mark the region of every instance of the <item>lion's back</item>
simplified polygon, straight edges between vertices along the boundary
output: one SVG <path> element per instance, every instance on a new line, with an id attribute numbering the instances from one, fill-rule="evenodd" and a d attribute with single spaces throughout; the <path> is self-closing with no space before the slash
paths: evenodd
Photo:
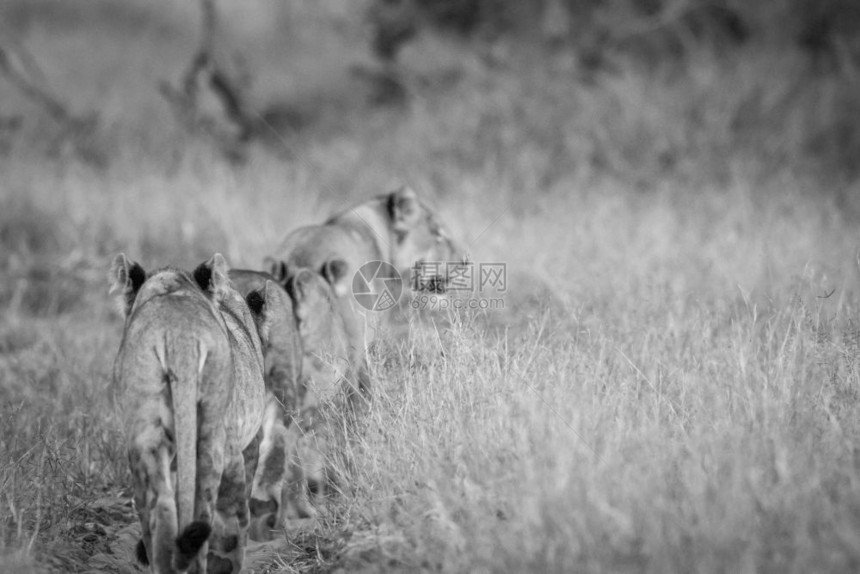
<path id="1" fill-rule="evenodd" d="M 333 222 L 327 224 L 302 227 L 289 234 L 279 250 L 289 267 L 306 268 L 317 270 L 326 262 L 335 259 L 342 259 L 347 263 L 352 274 L 367 261 L 379 260 L 383 257 L 372 238 L 357 231 L 352 227 Z"/>
<path id="2" fill-rule="evenodd" d="M 209 348 L 223 350 L 227 344 L 224 327 L 213 312 L 212 306 L 204 299 L 186 295 L 166 295 L 147 302 L 135 310 L 129 321 L 123 337 L 120 352 L 120 356 L 130 353 L 139 353 L 161 341 L 179 342 L 191 339 L 204 344 Z"/>
<path id="3" fill-rule="evenodd" d="M 128 322 L 114 366 L 114 402 L 121 412 L 126 413 L 126 424 L 135 424 L 134 420 L 149 420 L 156 416 L 166 420 L 173 417 L 165 414 L 171 407 L 165 388 L 165 381 L 171 377 L 178 378 L 174 384 L 191 384 L 201 386 L 204 393 L 220 395 L 219 390 L 223 389 L 223 395 L 208 397 L 216 402 L 225 402 L 228 386 L 225 376 L 231 366 L 231 351 L 225 330 L 206 301 L 186 296 L 165 295 L 148 301 L 137 309 Z M 152 409 L 166 409 L 165 413 L 155 413 Z M 195 373 L 193 379 L 186 373 Z"/>
<path id="4" fill-rule="evenodd" d="M 235 292 L 235 298 L 226 305 L 222 302 L 220 309 L 226 325 L 232 356 L 230 391 L 231 397 L 231 405 L 235 412 L 236 430 L 240 443 L 244 445 L 250 442 L 262 422 L 264 395 L 265 391 L 263 351 L 261 342 L 249 310 L 243 299 Z"/>

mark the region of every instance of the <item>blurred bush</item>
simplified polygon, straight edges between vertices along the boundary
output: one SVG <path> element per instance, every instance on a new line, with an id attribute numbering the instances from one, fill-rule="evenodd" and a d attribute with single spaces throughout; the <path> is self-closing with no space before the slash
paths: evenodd
<path id="1" fill-rule="evenodd" d="M 427 26 L 469 37 L 498 38 L 503 37 L 548 39 L 561 42 L 580 54 L 582 61 L 597 65 L 602 61 L 600 52 L 617 51 L 654 60 L 685 55 L 704 46 L 722 49 L 750 42 L 796 46 L 807 52 L 818 64 L 833 65 L 835 59 L 860 56 L 860 3 L 853 0 L 768 0 L 757 2 L 738 0 L 539 0 L 523 2 L 516 0 L 374 0 L 371 19 L 377 30 L 377 44 L 389 56 L 418 29 Z"/>
<path id="2" fill-rule="evenodd" d="M 740 43 L 750 40 L 796 43 L 811 51 L 822 52 L 834 49 L 837 44 L 853 41 L 853 37 L 860 29 L 860 3 L 853 0 L 767 0 L 756 2 L 733 0 L 537 0 L 526 2 L 515 0 L 377 0 L 376 5 L 392 10 L 411 11 L 414 18 L 428 22 L 437 27 L 468 35 L 481 31 L 521 34 L 552 27 L 547 15 L 570 20 L 569 40 L 577 44 L 590 36 L 601 37 L 612 43 L 624 44 L 630 47 L 642 43 L 660 46 L 671 52 L 699 43 L 710 42 Z"/>
<path id="3" fill-rule="evenodd" d="M 573 66 L 558 68 L 576 77 L 584 91 L 570 91 L 564 98 L 577 101 L 564 122 L 580 125 L 571 147 L 581 151 L 595 167 L 624 175 L 636 181 L 676 174 L 718 179 L 733 169 L 728 163 L 740 161 L 757 165 L 761 174 L 789 164 L 804 171 L 848 181 L 860 175 L 855 159 L 860 151 L 860 115 L 855 90 L 860 73 L 860 2 L 851 0 L 593 0 L 376 0 L 370 16 L 377 29 L 375 49 L 384 61 L 395 61 L 398 50 L 423 29 L 432 29 L 490 45 L 527 44 L 552 48 L 541 56 L 551 63 L 552 54 L 564 56 Z M 498 64 L 507 65 L 516 50 L 488 51 Z"/>

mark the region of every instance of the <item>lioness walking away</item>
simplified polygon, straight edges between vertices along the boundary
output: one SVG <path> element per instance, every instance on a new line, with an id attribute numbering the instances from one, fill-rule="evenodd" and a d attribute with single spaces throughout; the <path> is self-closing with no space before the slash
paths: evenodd
<path id="1" fill-rule="evenodd" d="M 322 272 L 332 283 L 344 318 L 359 385 L 366 391 L 369 381 L 366 370 L 366 348 L 376 337 L 376 329 L 386 321 L 386 313 L 368 314 L 357 306 L 351 291 L 353 278 L 361 266 L 368 262 L 383 261 L 392 265 L 400 272 L 404 286 L 410 285 L 412 272 L 417 262 L 438 262 L 461 261 L 465 256 L 463 250 L 455 243 L 446 227 L 435 212 L 420 200 L 416 192 L 407 186 L 391 192 L 380 195 L 332 217 L 323 224 L 305 226 L 295 230 L 286 237 L 274 256 L 268 258 L 273 276 L 285 282 L 290 269 L 308 268 Z M 346 263 L 339 278 L 332 278 L 327 276 L 325 265 L 335 259 Z M 442 288 L 447 282 L 444 263 L 440 268 L 442 276 L 425 279 L 428 286 Z"/>
<path id="2" fill-rule="evenodd" d="M 257 438 L 262 419 L 264 394 L 262 346 L 245 300 L 229 284 L 227 264 L 219 253 L 198 267 L 192 275 L 169 266 L 148 274 L 122 253 L 115 258 L 110 272 L 111 292 L 118 291 L 126 324 L 114 368 L 114 398 L 123 418 L 136 504 L 142 528 L 142 540 L 138 547 L 138 558 L 156 572 L 207 571 L 207 552 L 209 571 L 238 573 L 243 559 L 249 518 L 246 485 L 245 450 L 252 468 L 256 458 Z"/>
<path id="3" fill-rule="evenodd" d="M 299 387 L 302 364 L 302 348 L 291 297 L 269 274 L 253 271 L 232 269 L 229 274 L 233 285 L 245 296 L 264 339 L 265 380 L 267 396 L 262 428 L 258 465 L 252 483 L 250 504 L 251 517 L 250 538 L 257 540 L 270 540 L 283 525 L 282 501 L 291 475 L 299 476 L 296 446 L 298 439 L 296 426 L 293 422 L 297 415 L 302 394 Z"/>
<path id="4" fill-rule="evenodd" d="M 331 474 L 328 469 L 329 443 L 328 415 L 343 416 L 347 398 L 355 393 L 348 341 L 343 318 L 331 283 L 341 279 L 347 264 L 339 259 L 324 264 L 325 276 L 310 269 L 296 269 L 289 273 L 286 281 L 287 293 L 270 275 L 253 271 L 230 270 L 231 281 L 244 293 L 260 330 L 267 342 L 265 346 L 267 404 L 264 417 L 259 466 L 254 479 L 250 504 L 252 517 L 251 537 L 266 541 L 277 535 L 287 519 L 311 517 L 316 514 L 315 506 L 322 502 Z"/>

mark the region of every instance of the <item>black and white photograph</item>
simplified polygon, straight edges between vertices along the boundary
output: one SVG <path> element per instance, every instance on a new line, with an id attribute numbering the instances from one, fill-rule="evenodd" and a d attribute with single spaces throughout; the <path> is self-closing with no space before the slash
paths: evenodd
<path id="1" fill-rule="evenodd" d="M 860 1 L 843 0 L 0 0 L 0 574 L 703 573 L 846 573 L 860 571 Z"/>

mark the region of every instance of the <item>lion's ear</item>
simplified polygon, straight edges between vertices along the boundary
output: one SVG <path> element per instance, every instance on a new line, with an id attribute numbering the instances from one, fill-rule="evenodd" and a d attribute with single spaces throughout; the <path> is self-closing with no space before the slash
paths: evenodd
<path id="1" fill-rule="evenodd" d="M 215 253 L 210 259 L 200 265 L 194 270 L 193 275 L 195 281 L 202 290 L 215 300 L 220 300 L 226 297 L 226 291 L 232 286 L 229 277 L 229 266 L 223 256 L 219 253 Z"/>
<path id="2" fill-rule="evenodd" d="M 263 316 L 265 313 L 265 291 L 261 290 L 251 290 L 246 297 L 246 302 L 253 316 Z"/>
<path id="3" fill-rule="evenodd" d="M 255 323 L 260 338 L 264 345 L 268 343 L 269 335 L 272 322 L 269 310 L 268 299 L 269 294 L 268 286 L 273 282 L 267 281 L 266 286 L 260 289 L 249 292 L 245 299 Z"/>
<path id="4" fill-rule="evenodd" d="M 341 297 L 345 296 L 348 292 L 349 287 L 347 279 L 348 269 L 348 264 L 342 259 L 334 259 L 325 262 L 320 271 L 321 274 L 331 286 L 337 296 Z"/>
<path id="5" fill-rule="evenodd" d="M 270 274 L 280 285 L 285 285 L 288 278 L 288 268 L 286 262 L 270 257 L 264 257 L 264 268 L 268 269 Z"/>
<path id="6" fill-rule="evenodd" d="M 415 224 L 420 216 L 421 206 L 416 193 L 412 188 L 405 186 L 397 190 L 390 193 L 388 197 L 388 210 L 391 221 L 392 227 L 395 231 L 402 233 L 408 232 Z"/>
<path id="7" fill-rule="evenodd" d="M 290 280 L 290 294 L 293 300 L 294 310 L 296 317 L 299 321 L 304 321 L 317 314 L 322 314 L 326 312 L 326 308 L 331 306 L 323 288 L 325 284 L 321 281 L 315 272 L 309 269 L 300 269 Z"/>
<path id="8" fill-rule="evenodd" d="M 124 253 L 120 253 L 114 259 L 111 265 L 108 275 L 108 279 L 110 286 L 109 295 L 119 291 L 121 295 L 117 298 L 120 304 L 120 310 L 123 316 L 127 317 L 131 310 L 137 293 L 146 280 L 146 271 L 137 263 L 129 260 Z"/>
<path id="9" fill-rule="evenodd" d="M 292 310 L 293 304 L 291 297 L 283 287 L 276 281 L 267 280 L 264 287 L 265 300 L 270 311 L 277 309 L 284 309 L 286 312 Z"/>

